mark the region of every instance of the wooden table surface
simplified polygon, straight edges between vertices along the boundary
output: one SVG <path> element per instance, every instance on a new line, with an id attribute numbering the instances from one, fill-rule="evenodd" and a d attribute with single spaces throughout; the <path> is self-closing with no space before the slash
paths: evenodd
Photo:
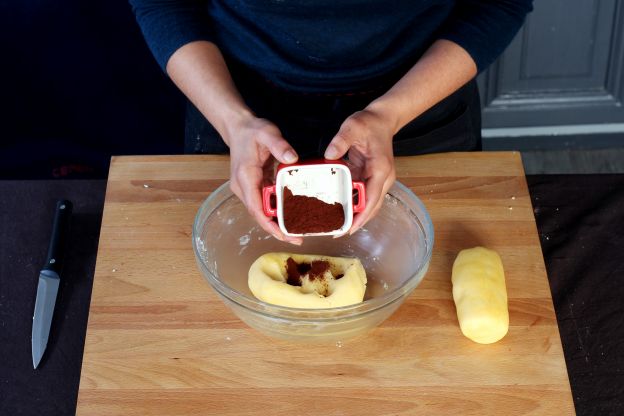
<path id="1" fill-rule="evenodd" d="M 500 414 L 573 415 L 574 409 L 560 339 L 533 214 L 519 152 L 453 153 L 396 159 L 397 177 L 423 200 L 433 219 L 436 240 L 430 268 L 422 283 L 389 320 L 366 335 L 335 345 L 302 345 L 273 340 L 247 327 L 224 305 L 202 277 L 195 263 L 191 240 L 192 221 L 201 202 L 228 177 L 228 158 L 213 156 L 115 157 L 111 164 L 93 288 L 77 408 L 77 415 L 327 415 Z M 504 263 L 509 301 L 510 329 L 506 337 L 494 345 L 478 345 L 460 333 L 451 292 L 451 265 L 459 250 L 482 244 L 499 252 Z"/>

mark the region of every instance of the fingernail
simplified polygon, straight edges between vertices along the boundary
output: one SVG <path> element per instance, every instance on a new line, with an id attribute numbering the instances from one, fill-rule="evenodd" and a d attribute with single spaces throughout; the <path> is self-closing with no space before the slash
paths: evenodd
<path id="1" fill-rule="evenodd" d="M 289 150 L 283 154 L 284 161 L 287 163 L 293 163 L 297 160 L 297 156 L 296 155 L 293 151 Z"/>
<path id="2" fill-rule="evenodd" d="M 325 158 L 329 159 L 333 159 L 337 158 L 338 155 L 338 151 L 336 147 L 332 145 L 329 145 L 325 152 Z"/>

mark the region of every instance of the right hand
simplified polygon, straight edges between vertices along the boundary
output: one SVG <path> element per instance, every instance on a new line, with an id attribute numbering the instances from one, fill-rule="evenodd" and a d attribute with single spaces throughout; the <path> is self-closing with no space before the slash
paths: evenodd
<path id="1" fill-rule="evenodd" d="M 227 135 L 226 141 L 230 149 L 231 189 L 242 201 L 250 214 L 264 230 L 280 240 L 299 245 L 303 239 L 284 235 L 275 221 L 264 214 L 262 206 L 262 186 L 274 182 L 274 160 L 287 164 L 296 162 L 298 157 L 295 151 L 282 136 L 280 130 L 272 123 L 265 119 L 250 116 L 232 127 Z"/>

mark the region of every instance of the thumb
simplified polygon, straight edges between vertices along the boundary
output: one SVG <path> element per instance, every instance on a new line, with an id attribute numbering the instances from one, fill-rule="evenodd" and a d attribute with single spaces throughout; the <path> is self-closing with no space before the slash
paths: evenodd
<path id="1" fill-rule="evenodd" d="M 266 147 L 270 152 L 280 163 L 291 164 L 297 162 L 298 156 L 293 147 L 283 138 L 279 135 L 264 133 L 259 138 L 260 143 Z"/>
<path id="2" fill-rule="evenodd" d="M 344 156 L 352 145 L 353 141 L 347 131 L 342 127 L 339 131 L 329 144 L 325 152 L 324 156 L 326 159 L 333 160 L 339 159 Z"/>

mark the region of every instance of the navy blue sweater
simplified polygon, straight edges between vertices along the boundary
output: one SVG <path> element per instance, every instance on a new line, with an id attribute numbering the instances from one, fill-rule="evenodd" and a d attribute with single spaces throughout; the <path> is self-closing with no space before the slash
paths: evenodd
<path id="1" fill-rule="evenodd" d="M 532 0 L 211 0 L 130 0 L 138 22 L 149 46 L 163 70 L 170 56 L 184 44 L 197 40 L 213 41 L 227 58 L 242 64 L 279 86 L 300 92 L 355 91 L 376 86 L 382 80 L 397 79 L 410 68 L 435 39 L 448 39 L 460 45 L 471 55 L 480 71 L 487 67 L 507 46 L 521 26 L 527 13 L 532 10 Z"/>

